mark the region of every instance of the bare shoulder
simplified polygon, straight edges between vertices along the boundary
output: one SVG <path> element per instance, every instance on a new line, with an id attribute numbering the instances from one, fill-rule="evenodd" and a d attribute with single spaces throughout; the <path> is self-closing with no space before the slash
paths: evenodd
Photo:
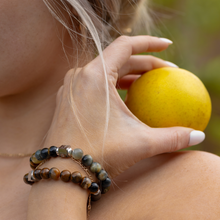
<path id="1" fill-rule="evenodd" d="M 196 219 L 207 220 L 205 219 L 220 220 L 220 157 L 209 153 L 197 151 L 186 151 L 160 155 L 155 157 L 146 159 L 140 162 L 115 179 L 114 180 L 114 185 L 109 193 L 103 196 L 101 200 L 93 204 L 93 210 L 91 214 L 91 220 L 96 219 L 116 220 L 142 219 L 148 219 L 179 220 L 183 219 L 192 220 Z"/>

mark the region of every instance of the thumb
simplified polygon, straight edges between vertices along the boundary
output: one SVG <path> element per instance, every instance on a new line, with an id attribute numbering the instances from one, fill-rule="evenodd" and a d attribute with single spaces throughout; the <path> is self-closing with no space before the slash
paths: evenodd
<path id="1" fill-rule="evenodd" d="M 152 128 L 151 133 L 151 142 L 150 140 L 151 146 L 151 152 L 152 156 L 156 155 L 161 153 L 172 152 L 191 146 L 196 145 L 202 142 L 205 138 L 205 134 L 201 131 L 194 130 L 190 128 L 180 127 L 172 127 L 168 128 Z"/>

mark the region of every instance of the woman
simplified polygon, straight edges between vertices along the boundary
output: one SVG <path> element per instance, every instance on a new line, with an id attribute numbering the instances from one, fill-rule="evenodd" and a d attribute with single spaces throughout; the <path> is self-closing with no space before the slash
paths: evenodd
<path id="1" fill-rule="evenodd" d="M 204 133 L 187 128 L 153 129 L 145 125 L 132 115 L 120 98 L 115 87 L 118 85 L 126 89 L 138 75 L 152 69 L 172 64 L 151 56 L 132 56 L 144 52 L 158 52 L 164 50 L 172 43 L 168 40 L 150 36 L 120 37 L 112 43 L 102 52 L 102 46 L 106 46 L 108 32 L 114 37 L 116 28 L 127 31 L 130 23 L 126 17 L 116 17 L 123 2 L 124 14 L 134 13 L 134 7 L 141 3 L 137 1 L 128 7 L 130 1 L 86 1 L 46 1 L 32 0 L 12 1 L 1 0 L 0 5 L 1 43 L 0 108 L 1 128 L 0 132 L 1 142 L 1 153 L 7 153 L 7 157 L 1 157 L 1 219 L 14 219 L 18 220 L 31 219 L 86 219 L 88 192 L 77 186 L 59 181 L 42 181 L 30 187 L 22 182 L 22 176 L 30 170 L 28 157 L 10 157 L 8 154 L 33 153 L 38 149 L 55 145 L 69 144 L 74 148 L 80 147 L 85 153 L 90 155 L 106 169 L 113 182 L 111 190 L 98 201 L 93 204 L 89 219 L 220 219 L 219 203 L 220 163 L 218 156 L 202 152 L 161 153 L 172 152 L 203 141 Z M 41 165 L 44 167 L 83 171 L 79 166 L 71 161 L 58 158 Z M 95 58 L 95 45 L 100 54 Z M 48 7 L 51 11 L 53 16 L 49 12 Z"/>

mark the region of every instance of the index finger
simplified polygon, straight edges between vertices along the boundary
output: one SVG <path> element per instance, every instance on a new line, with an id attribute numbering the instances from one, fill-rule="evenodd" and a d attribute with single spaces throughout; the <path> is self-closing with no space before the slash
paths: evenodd
<path id="1" fill-rule="evenodd" d="M 107 74 L 110 71 L 118 72 L 119 69 L 127 62 L 131 55 L 133 55 L 145 52 L 159 52 L 164 50 L 173 42 L 167 39 L 149 36 L 138 36 L 130 37 L 126 36 L 122 36 L 118 38 L 106 48 L 103 52 L 106 68 L 107 66 Z M 95 70 L 99 72 L 103 70 L 103 65 L 101 61 L 101 57 L 99 56 L 90 63 L 95 66 Z"/>

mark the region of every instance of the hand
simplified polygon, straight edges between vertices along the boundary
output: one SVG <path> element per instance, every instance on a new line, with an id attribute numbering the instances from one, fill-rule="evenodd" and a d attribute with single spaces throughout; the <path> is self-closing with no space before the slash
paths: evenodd
<path id="1" fill-rule="evenodd" d="M 105 49 L 103 53 L 107 75 L 107 78 L 105 78 L 101 56 L 99 56 L 84 67 L 76 71 L 71 70 L 65 75 L 64 84 L 60 89 L 57 95 L 57 104 L 53 120 L 45 143 L 46 147 L 53 145 L 69 144 L 74 148 L 81 148 L 85 154 L 89 154 L 93 157 L 94 161 L 101 163 L 107 171 L 111 178 L 115 177 L 142 159 L 166 152 L 172 152 L 189 146 L 189 140 L 192 129 L 180 127 L 166 128 L 151 128 L 140 121 L 131 113 L 119 96 L 116 87 L 117 82 L 126 89 L 136 77 L 135 75 L 143 73 L 152 69 L 169 65 L 164 61 L 155 57 L 147 56 L 133 55 L 145 52 L 158 52 L 166 49 L 169 45 L 169 43 L 156 37 L 144 36 L 128 37 L 122 36 L 117 39 Z M 107 109 L 108 100 L 106 93 L 106 83 L 108 84 L 109 98 L 109 113 Z M 109 120 L 108 127 L 106 127 L 106 115 L 109 116 Z"/>

